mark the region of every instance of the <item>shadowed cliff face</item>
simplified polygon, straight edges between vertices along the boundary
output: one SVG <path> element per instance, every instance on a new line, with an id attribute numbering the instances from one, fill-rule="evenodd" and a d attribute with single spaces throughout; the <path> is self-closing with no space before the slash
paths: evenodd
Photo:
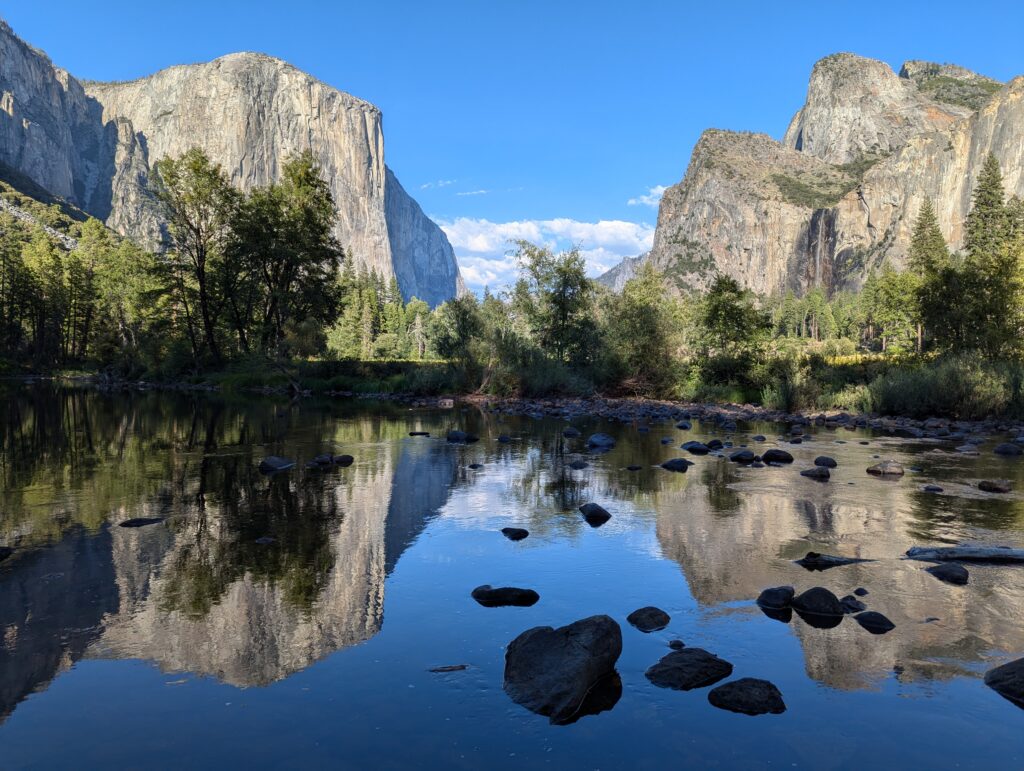
<path id="1" fill-rule="evenodd" d="M 914 220 L 925 198 L 933 200 L 943 232 L 953 248 L 959 248 L 974 186 L 983 161 L 990 151 L 1000 160 L 1007 194 L 1024 196 L 1024 77 L 1005 86 L 959 67 L 908 61 L 898 76 L 887 64 L 850 54 L 836 54 L 815 64 L 804 105 L 793 119 L 781 143 L 762 135 L 708 130 L 697 144 L 684 179 L 663 195 L 650 261 L 681 291 L 704 288 L 716 271 L 730 275 L 755 292 L 771 294 L 792 290 L 856 288 L 883 260 L 901 268 L 905 263 Z"/>
<path id="2" fill-rule="evenodd" d="M 338 211 L 337 237 L 356 265 L 397 279 L 406 298 L 416 295 L 434 305 L 456 295 L 460 285 L 458 267 L 446 236 L 405 192 L 385 165 L 381 113 L 375 106 L 329 86 L 278 59 L 254 53 L 231 54 L 208 63 L 172 67 L 140 80 L 120 83 L 81 83 L 16 37 L 6 24 L 0 23 L 0 160 L 119 231 L 154 249 L 160 242 L 161 215 L 146 187 L 152 164 L 166 156 L 177 156 L 197 145 L 226 170 L 234 184 L 245 190 L 274 181 L 289 155 L 310 149 L 327 179 Z"/>

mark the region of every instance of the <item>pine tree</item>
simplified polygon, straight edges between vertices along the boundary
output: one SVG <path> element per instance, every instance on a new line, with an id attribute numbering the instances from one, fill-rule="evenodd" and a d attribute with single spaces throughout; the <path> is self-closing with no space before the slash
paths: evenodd
<path id="1" fill-rule="evenodd" d="M 965 234 L 964 249 L 969 257 L 988 257 L 998 251 L 1006 236 L 1008 220 L 1005 194 L 1000 167 L 994 155 L 990 153 L 985 160 L 972 197 L 972 208 L 965 222 Z"/>

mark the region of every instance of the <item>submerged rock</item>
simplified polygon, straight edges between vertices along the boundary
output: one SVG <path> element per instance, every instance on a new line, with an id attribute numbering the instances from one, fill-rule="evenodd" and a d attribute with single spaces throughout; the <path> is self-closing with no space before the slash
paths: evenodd
<path id="1" fill-rule="evenodd" d="M 132 528 L 137 528 L 157 524 L 163 522 L 165 518 L 161 518 L 133 518 L 119 523 L 119 527 Z"/>
<path id="2" fill-rule="evenodd" d="M 682 458 L 673 458 L 662 463 L 661 466 L 664 469 L 675 472 L 685 472 L 689 466 L 695 465 L 691 462 Z"/>
<path id="3" fill-rule="evenodd" d="M 710 448 L 702 442 L 696 441 L 689 441 L 680 446 L 681 448 L 695 455 L 706 455 L 710 452 Z"/>
<path id="4" fill-rule="evenodd" d="M 822 571 L 836 567 L 852 564 L 868 562 L 873 560 L 857 558 L 849 558 L 838 556 L 817 553 L 817 552 L 810 551 L 802 558 L 793 562 L 808 570 L 815 571 Z"/>
<path id="5" fill-rule="evenodd" d="M 426 431 L 410 431 L 409 434 L 410 437 L 429 437 L 430 433 Z"/>
<path id="6" fill-rule="evenodd" d="M 762 460 L 766 463 L 792 463 L 794 459 L 792 455 L 788 452 L 777 448 L 772 448 L 763 453 Z"/>
<path id="7" fill-rule="evenodd" d="M 777 687 L 769 681 L 755 678 L 743 678 L 717 686 L 708 693 L 708 700 L 713 706 L 730 711 L 749 715 L 778 714 L 785 712 L 786 706 Z"/>
<path id="8" fill-rule="evenodd" d="M 700 648 L 684 648 L 669 653 L 646 671 L 645 677 L 656 686 L 678 690 L 688 690 L 709 686 L 729 676 L 733 670 L 732 664 Z"/>
<path id="9" fill-rule="evenodd" d="M 791 586 L 782 586 L 764 589 L 757 598 L 757 604 L 763 608 L 779 609 L 786 608 L 790 606 L 795 595 L 795 589 Z"/>
<path id="10" fill-rule="evenodd" d="M 582 470 L 587 468 L 590 466 L 587 462 L 580 460 L 574 460 L 568 464 L 569 468 L 576 470 Z"/>
<path id="11" fill-rule="evenodd" d="M 560 628 L 536 627 L 523 632 L 508 645 L 505 658 L 504 689 L 513 701 L 536 713 L 547 716 L 552 724 L 568 724 L 584 714 L 612 708 L 617 700 L 613 681 L 618 679 L 613 669 L 622 649 L 621 629 L 615 621 L 606 615 L 599 615 L 580 620 Z M 598 691 L 602 698 L 588 710 L 587 696 Z M 617 690 L 621 696 L 621 681 Z M 604 682 L 608 688 L 599 688 Z"/>
<path id="12" fill-rule="evenodd" d="M 290 469 L 295 466 L 295 461 L 278 456 L 269 456 L 260 461 L 259 468 L 260 472 L 267 475 L 274 474 Z"/>
<path id="13" fill-rule="evenodd" d="M 670 615 L 658 608 L 653 606 L 647 606 L 634 611 L 627 616 L 627 621 L 641 632 L 647 633 L 659 630 L 665 628 L 671 620 Z"/>
<path id="14" fill-rule="evenodd" d="M 1019 707 L 1024 708 L 1024 657 L 995 668 L 986 673 L 984 680 L 985 684 L 994 690 L 999 694 Z"/>
<path id="15" fill-rule="evenodd" d="M 601 506 L 599 504 L 590 502 L 582 505 L 578 508 L 589 525 L 594 528 L 599 527 L 611 519 L 611 514 Z"/>
<path id="16" fill-rule="evenodd" d="M 449 443 L 466 444 L 474 443 L 479 441 L 479 437 L 471 433 L 469 433 L 459 430 L 451 430 L 447 432 L 446 439 Z"/>
<path id="17" fill-rule="evenodd" d="M 931 566 L 925 569 L 925 571 L 944 582 L 956 585 L 966 585 L 969 580 L 969 572 L 964 566 L 951 562 Z"/>
<path id="18" fill-rule="evenodd" d="M 992 451 L 996 454 L 1006 456 L 1019 456 L 1024 454 L 1024 449 L 1019 444 L 1013 443 L 1003 443 L 996 446 Z"/>
<path id="19" fill-rule="evenodd" d="M 607 434 L 599 432 L 591 435 L 587 438 L 587 446 L 596 449 L 610 449 L 614 447 L 617 441 L 614 438 Z"/>
<path id="20" fill-rule="evenodd" d="M 483 464 L 474 462 L 468 465 L 468 468 L 472 470 L 478 470 L 482 468 L 483 468 Z"/>
<path id="21" fill-rule="evenodd" d="M 528 607 L 534 605 L 539 599 L 539 594 L 534 590 L 515 587 L 503 587 L 495 588 L 489 585 L 482 585 L 472 591 L 471 596 L 481 605 L 485 607 L 496 607 L 511 606 Z"/>
<path id="22" fill-rule="evenodd" d="M 867 473 L 877 476 L 887 477 L 902 476 L 905 472 L 903 466 L 898 462 L 890 460 L 886 460 L 867 469 Z"/>
<path id="23" fill-rule="evenodd" d="M 944 491 L 942 487 L 938 485 L 932 484 L 928 484 L 922 488 L 924 492 L 935 493 L 941 493 Z"/>
<path id="24" fill-rule="evenodd" d="M 876 635 L 884 634 L 895 628 L 895 625 L 886 617 L 882 614 L 875 611 L 866 611 L 853 616 L 854 619 L 865 629 L 869 632 Z"/>
<path id="25" fill-rule="evenodd" d="M 569 427 L 563 430 L 562 434 L 564 438 L 577 438 L 581 436 L 581 432 L 577 429 L 573 427 Z"/>
<path id="26" fill-rule="evenodd" d="M 630 465 L 626 467 L 628 471 L 634 471 L 632 472 L 638 471 L 642 469 L 642 466 L 638 465 Z"/>
<path id="27" fill-rule="evenodd" d="M 14 552 L 13 548 L 4 546 L 0 546 L 0 562 L 5 560 L 12 556 Z"/>
<path id="28" fill-rule="evenodd" d="M 791 604 L 793 608 L 802 614 L 808 614 L 817 616 L 834 617 L 840 618 L 844 615 L 841 603 L 834 593 L 823 587 L 812 587 L 794 598 Z"/>
<path id="29" fill-rule="evenodd" d="M 978 488 L 983 491 L 991 493 L 1005 494 L 1012 491 L 1012 484 L 1007 480 L 984 480 L 978 483 Z"/>
<path id="30" fill-rule="evenodd" d="M 500 434 L 497 438 L 498 443 L 510 443 L 512 440 L 510 436 L 506 434 Z"/>
<path id="31" fill-rule="evenodd" d="M 682 420 L 676 423 L 676 428 L 682 430 L 691 430 L 691 423 L 686 420 Z"/>
<path id="32" fill-rule="evenodd" d="M 529 531 L 523 528 L 505 527 L 501 531 L 504 536 L 510 540 L 515 541 L 523 540 L 529 536 Z"/>

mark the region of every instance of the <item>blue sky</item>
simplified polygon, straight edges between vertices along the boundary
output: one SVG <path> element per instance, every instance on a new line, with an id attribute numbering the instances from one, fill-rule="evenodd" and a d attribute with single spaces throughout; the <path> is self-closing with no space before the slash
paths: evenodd
<path id="1" fill-rule="evenodd" d="M 955 62 L 1002 80 L 1024 73 L 1024 3 L 845 2 L 789 4 L 754 2 L 556 2 L 517 1 L 353 2 L 190 0 L 167 3 L 0 1 L 0 12 L 18 34 L 80 78 L 128 80 L 174 64 L 207 60 L 237 50 L 257 50 L 283 58 L 330 84 L 376 104 L 384 111 L 387 160 L 407 188 L 448 232 L 471 286 L 502 285 L 514 270 L 505 254 L 508 237 L 527 237 L 561 247 L 581 243 L 593 273 L 649 246 L 656 217 L 657 189 L 680 181 L 695 141 L 705 127 L 760 131 L 779 137 L 802 101 L 812 63 L 831 52 L 850 51 L 898 65 L 907 58 Z"/>

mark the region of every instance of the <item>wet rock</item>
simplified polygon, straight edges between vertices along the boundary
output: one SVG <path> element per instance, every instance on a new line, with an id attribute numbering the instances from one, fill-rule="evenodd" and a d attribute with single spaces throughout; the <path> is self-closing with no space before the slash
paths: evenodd
<path id="1" fill-rule="evenodd" d="M 799 475 L 812 479 L 820 481 L 828 481 L 830 478 L 830 472 L 828 468 L 815 466 L 801 471 Z"/>
<path id="2" fill-rule="evenodd" d="M 877 476 L 888 477 L 902 476 L 905 472 L 903 467 L 900 463 L 890 460 L 886 460 L 867 469 L 867 473 Z"/>
<path id="3" fill-rule="evenodd" d="M 791 586 L 781 586 L 768 588 L 762 591 L 757 599 L 757 604 L 764 608 L 781 609 L 790 607 L 795 595 L 795 589 Z"/>
<path id="4" fill-rule="evenodd" d="M 695 465 L 691 462 L 682 458 L 676 458 L 665 461 L 661 465 L 662 468 L 670 471 L 679 472 L 685 472 L 689 466 Z"/>
<path id="5" fill-rule="evenodd" d="M 776 448 L 772 448 L 763 453 L 762 460 L 766 463 L 790 463 L 794 461 L 793 457 L 789 452 Z"/>
<path id="6" fill-rule="evenodd" d="M 985 684 L 994 690 L 999 694 L 1019 707 L 1024 708 L 1024 657 L 995 668 L 986 673 L 984 680 Z"/>
<path id="7" fill-rule="evenodd" d="M 446 439 L 449 443 L 464 444 L 469 444 L 479 441 L 479 436 L 459 430 L 451 430 L 447 432 Z"/>
<path id="8" fill-rule="evenodd" d="M 720 450 L 724 447 L 724 443 L 719 439 L 712 439 L 706 443 L 708 448 L 713 451 Z"/>
<path id="9" fill-rule="evenodd" d="M 598 432 L 589 436 L 587 440 L 587 444 L 590 448 L 607 450 L 612 448 L 616 445 L 616 440 L 608 434 Z"/>
<path id="10" fill-rule="evenodd" d="M 798 595 L 794 598 L 791 604 L 793 608 L 802 614 L 827 617 L 842 617 L 844 613 L 840 602 L 836 595 L 824 587 L 813 587 Z"/>
<path id="11" fill-rule="evenodd" d="M 966 585 L 969 580 L 969 573 L 967 569 L 958 563 L 949 562 L 935 565 L 924 570 L 943 582 L 957 585 Z"/>
<path id="12" fill-rule="evenodd" d="M 984 563 L 1005 564 L 1024 563 L 1024 549 L 1014 549 L 1007 547 L 955 546 L 957 547 L 912 547 L 904 554 L 911 559 L 936 562 L 955 561 L 980 562 Z"/>
<path id="13" fill-rule="evenodd" d="M 682 430 L 690 430 L 692 426 L 691 425 L 690 421 L 682 420 L 676 423 L 676 428 Z"/>
<path id="14" fill-rule="evenodd" d="M 884 634 L 895 628 L 895 625 L 886 617 L 882 614 L 875 611 L 866 611 L 853 616 L 854 619 L 866 630 L 872 634 L 879 635 Z"/>
<path id="15" fill-rule="evenodd" d="M 569 427 L 563 430 L 562 434 L 564 438 L 577 438 L 581 436 L 581 432 L 577 429 L 573 427 Z"/>
<path id="16" fill-rule="evenodd" d="M 426 431 L 410 431 L 409 434 L 410 437 L 429 437 L 430 433 Z"/>
<path id="17" fill-rule="evenodd" d="M 664 437 L 660 440 L 662 445 L 666 445 L 674 443 L 674 439 L 671 437 Z"/>
<path id="18" fill-rule="evenodd" d="M 462 671 L 468 669 L 468 665 L 464 664 L 460 664 L 456 665 L 448 665 L 431 668 L 428 671 L 432 673 L 448 673 Z"/>
<path id="19" fill-rule="evenodd" d="M 645 677 L 656 686 L 678 690 L 688 690 L 709 686 L 729 676 L 733 670 L 732 664 L 700 648 L 684 648 L 668 654 L 646 671 Z"/>
<path id="20" fill-rule="evenodd" d="M 582 470 L 587 468 L 590 466 L 587 462 L 580 460 L 574 460 L 568 464 L 569 468 L 576 470 Z"/>
<path id="21" fill-rule="evenodd" d="M 817 553 L 817 552 L 810 551 L 802 558 L 793 562 L 811 571 L 821 571 L 841 566 L 872 561 L 872 560 L 857 558 L 849 558 L 838 556 Z"/>
<path id="22" fill-rule="evenodd" d="M 710 448 L 701 442 L 697 441 L 689 441 L 680 446 L 681 448 L 695 455 L 706 455 L 710 452 Z"/>
<path id="23" fill-rule="evenodd" d="M 1013 443 L 1003 443 L 996 446 L 993 451 L 996 454 L 1006 456 L 1019 456 L 1024 454 L 1024 449 L 1019 444 Z"/>
<path id="24" fill-rule="evenodd" d="M 814 465 L 818 467 L 831 468 L 837 468 L 837 461 L 829 456 L 817 456 L 814 461 Z"/>
<path id="25" fill-rule="evenodd" d="M 618 679 L 613 669 L 622 649 L 621 628 L 606 614 L 583 619 L 557 629 L 550 627 L 535 627 L 524 632 L 512 641 L 506 649 L 504 680 L 504 689 L 513 701 L 536 713 L 547 716 L 552 724 L 564 724 L 572 722 L 584 713 L 598 711 L 584 708 L 588 695 L 604 682 Z M 616 701 L 613 682 L 611 691 L 599 706 L 608 710 Z"/>
<path id="26" fill-rule="evenodd" d="M 777 687 L 769 681 L 753 678 L 743 678 L 717 686 L 708 693 L 708 700 L 713 706 L 730 711 L 747 715 L 780 714 L 786 711 L 786 706 Z"/>
<path id="27" fill-rule="evenodd" d="M 765 468 L 765 464 L 759 461 L 756 461 L 756 460 L 749 464 L 750 469 L 751 468 Z"/>
<path id="28" fill-rule="evenodd" d="M 669 641 L 668 646 L 673 650 L 680 650 L 685 647 L 685 643 L 681 640 L 677 639 L 672 639 L 674 640 Z"/>
<path id="29" fill-rule="evenodd" d="M 529 531 L 523 528 L 505 527 L 501 531 L 504 536 L 510 540 L 515 541 L 523 540 L 529 536 Z"/>
<path id="30" fill-rule="evenodd" d="M 258 468 L 261 473 L 268 475 L 279 473 L 294 467 L 296 461 L 278 456 L 268 456 L 261 461 Z"/>
<path id="31" fill-rule="evenodd" d="M 642 466 L 638 465 L 630 465 L 626 467 L 628 471 L 632 471 L 633 472 L 638 471 L 642 469 Z"/>
<path id="32" fill-rule="evenodd" d="M 627 621 L 641 632 L 647 633 L 659 630 L 665 628 L 671 620 L 670 615 L 658 608 L 653 606 L 649 606 L 638 609 L 627 616 Z"/>
<path id="33" fill-rule="evenodd" d="M 766 437 L 762 435 L 754 435 L 751 439 L 752 441 L 757 442 L 762 442 L 766 441 Z"/>
<path id="34" fill-rule="evenodd" d="M 534 590 L 515 587 L 501 587 L 495 588 L 489 585 L 482 585 L 472 591 L 471 596 L 481 605 L 485 607 L 498 607 L 509 606 L 528 607 L 534 605 L 539 599 L 539 594 Z"/>
<path id="35" fill-rule="evenodd" d="M 348 467 L 352 465 L 354 461 L 353 456 L 345 454 L 333 456 L 333 463 L 338 466 L 343 467 Z"/>
<path id="36" fill-rule="evenodd" d="M 847 595 L 840 599 L 840 601 L 844 614 L 854 614 L 866 610 L 867 605 L 852 595 Z"/>
<path id="37" fill-rule="evenodd" d="M 991 493 L 1004 494 L 1012 491 L 1012 484 L 1007 480 L 982 480 L 978 485 L 979 490 Z"/>
<path id="38" fill-rule="evenodd" d="M 604 524 L 611 519 L 611 514 L 597 503 L 592 502 L 583 504 L 579 508 L 585 519 L 590 526 L 596 528 Z"/>
<path id="39" fill-rule="evenodd" d="M 730 461 L 740 464 L 748 464 L 754 461 L 756 456 L 751 450 L 740 450 L 728 456 Z"/>
<path id="40" fill-rule="evenodd" d="M 865 588 L 859 587 L 852 593 L 859 597 L 867 596 L 870 592 Z"/>
<path id="41" fill-rule="evenodd" d="M 928 484 L 922 488 L 924 492 L 935 493 L 940 493 L 944 491 L 942 487 L 938 485 L 932 484 Z"/>
<path id="42" fill-rule="evenodd" d="M 164 521 L 164 518 L 133 518 L 119 523 L 119 527 L 134 528 L 143 527 L 160 523 Z"/>
<path id="43" fill-rule="evenodd" d="M 315 464 L 324 466 L 328 466 L 333 464 L 333 455 L 329 454 L 320 454 L 314 457 L 312 461 Z"/>

